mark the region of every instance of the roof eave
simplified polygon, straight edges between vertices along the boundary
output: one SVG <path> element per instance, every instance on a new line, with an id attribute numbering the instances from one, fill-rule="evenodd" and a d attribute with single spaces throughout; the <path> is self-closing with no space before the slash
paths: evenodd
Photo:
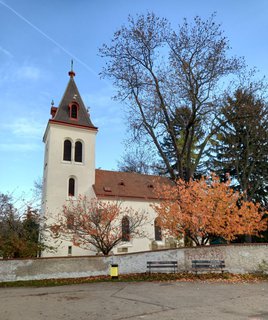
<path id="1" fill-rule="evenodd" d="M 133 200 L 137 199 L 138 200 L 142 200 L 140 199 L 147 201 L 153 201 L 155 202 L 160 200 L 159 198 L 155 197 L 146 197 L 138 196 L 132 195 L 134 196 L 126 195 L 122 195 L 106 194 L 96 193 L 95 191 L 96 197 L 106 199 L 104 198 L 111 199 L 111 198 L 118 199 L 129 199 Z"/>
<path id="2" fill-rule="evenodd" d="M 71 123 L 58 120 L 53 119 L 49 119 L 49 123 L 52 123 L 64 126 L 70 126 L 80 128 L 86 129 L 87 130 L 98 131 L 98 127 L 92 126 L 83 125 L 79 124 Z"/>

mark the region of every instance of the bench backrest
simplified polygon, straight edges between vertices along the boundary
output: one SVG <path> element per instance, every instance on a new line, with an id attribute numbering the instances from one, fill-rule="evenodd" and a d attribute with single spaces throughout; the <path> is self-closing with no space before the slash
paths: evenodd
<path id="1" fill-rule="evenodd" d="M 224 260 L 192 260 L 192 267 L 195 268 L 223 268 L 225 267 L 225 263 Z"/>
<path id="2" fill-rule="evenodd" d="M 150 265 L 168 265 L 177 266 L 178 262 L 176 261 L 148 261 L 147 263 L 148 267 Z"/>

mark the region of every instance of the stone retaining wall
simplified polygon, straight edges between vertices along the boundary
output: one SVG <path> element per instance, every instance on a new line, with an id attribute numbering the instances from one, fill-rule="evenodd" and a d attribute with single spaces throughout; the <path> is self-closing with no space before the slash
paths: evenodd
<path id="1" fill-rule="evenodd" d="M 262 270 L 268 273 L 268 267 L 265 271 L 261 268 L 261 264 L 268 265 L 268 243 L 263 244 L 231 245 L 226 245 L 186 248 L 152 251 L 121 255 L 110 256 L 106 257 L 101 256 L 49 258 L 6 260 L 0 260 L 0 282 L 9 281 L 27 280 L 57 278 L 68 278 L 83 277 L 109 274 L 109 269 L 111 264 L 119 264 L 119 273 L 141 273 L 146 272 L 146 262 L 157 260 L 178 260 L 178 271 L 185 271 L 191 267 L 191 260 L 196 259 L 220 259 L 225 260 L 226 268 L 229 272 L 236 273 L 254 273 Z"/>

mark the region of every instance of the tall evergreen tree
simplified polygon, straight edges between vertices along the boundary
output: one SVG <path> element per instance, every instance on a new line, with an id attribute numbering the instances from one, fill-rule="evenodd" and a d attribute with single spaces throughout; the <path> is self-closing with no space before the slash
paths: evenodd
<path id="1" fill-rule="evenodd" d="M 226 173 L 230 174 L 233 179 L 236 183 L 235 187 L 245 194 L 243 196 L 249 200 L 254 200 L 267 206 L 268 202 L 268 106 L 264 99 L 258 97 L 250 89 L 238 88 L 233 95 L 226 96 L 225 104 L 222 109 L 221 126 L 215 141 L 214 153 L 212 153 L 211 164 L 215 172 L 223 177 Z"/>
<path id="2" fill-rule="evenodd" d="M 0 257 L 7 258 L 25 258 L 36 257 L 40 251 L 45 249 L 47 247 L 39 242 L 39 219 L 38 211 L 28 206 L 25 214 L 21 217 L 16 209 L 11 195 L 0 193 Z"/>

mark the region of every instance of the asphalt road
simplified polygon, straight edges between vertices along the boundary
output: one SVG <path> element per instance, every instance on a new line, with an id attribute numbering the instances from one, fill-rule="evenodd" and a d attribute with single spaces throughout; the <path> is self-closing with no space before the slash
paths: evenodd
<path id="1" fill-rule="evenodd" d="M 127 319 L 136 320 L 140 319 L 149 320 L 155 319 L 160 320 L 183 319 L 192 320 L 218 320 L 232 320 L 241 319 L 259 320 L 268 319 L 268 282 L 253 284 L 235 284 L 171 282 L 160 282 L 116 283 L 100 283 L 44 288 L 0 288 L 0 320 L 40 320 L 47 319 L 56 320 L 60 319 L 71 320 L 117 320 Z"/>

